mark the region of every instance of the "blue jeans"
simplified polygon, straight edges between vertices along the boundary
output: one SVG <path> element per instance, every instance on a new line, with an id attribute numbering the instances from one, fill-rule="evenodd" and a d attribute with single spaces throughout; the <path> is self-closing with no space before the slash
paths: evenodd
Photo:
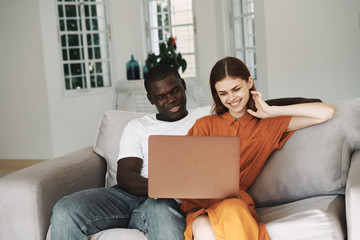
<path id="1" fill-rule="evenodd" d="M 134 196 L 114 186 L 110 188 L 104 188 L 84 190 L 62 198 L 56 204 L 53 209 L 53 214 L 51 220 L 51 239 L 54 240 L 88 239 L 87 235 L 91 235 L 106 229 L 117 228 L 134 228 L 144 232 L 149 240 L 184 240 L 185 218 L 180 212 L 179 204 L 174 199 L 153 199 L 146 196 Z"/>

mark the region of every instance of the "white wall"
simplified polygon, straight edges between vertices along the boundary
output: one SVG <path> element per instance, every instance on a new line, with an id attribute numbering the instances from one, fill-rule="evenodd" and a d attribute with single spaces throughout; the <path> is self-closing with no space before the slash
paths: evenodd
<path id="1" fill-rule="evenodd" d="M 51 135 L 48 96 L 42 56 L 42 46 L 39 13 L 39 7 L 36 1 L 21 0 L 17 1 L 1 1 L 0 8 L 0 50 L 1 48 L 0 61 L 1 76 L 0 85 L 0 109 L 1 113 L 0 128 L 0 158 L 47 158 L 52 155 L 52 142 Z"/>
<path id="2" fill-rule="evenodd" d="M 60 58 L 56 28 L 56 2 L 52 0 L 20 0 L 16 1 L 0 1 L 0 27 L 1 33 L 0 44 L 1 54 L 0 109 L 1 113 L 0 136 L 0 158 L 33 158 L 44 159 L 58 156 L 85 146 L 93 144 L 97 128 L 102 112 L 113 107 L 113 90 L 72 96 L 67 96 L 63 93 Z M 360 96 L 360 29 L 359 24 L 360 2 L 356 0 L 320 0 L 314 1 L 290 0 L 255 0 L 256 14 L 256 38 L 259 73 L 258 88 L 269 98 L 293 96 L 318 97 L 326 101 L 338 100 Z M 143 64 L 147 54 L 145 45 L 142 0 L 110 0 L 111 41 L 113 62 L 112 67 L 112 82 L 125 79 L 125 65 L 132 53 Z M 229 54 L 226 24 L 228 16 L 225 10 L 225 0 L 194 0 L 194 9 L 197 22 L 196 44 L 198 53 L 198 79 L 203 87 L 208 104 L 211 103 L 208 81 L 210 70 L 217 60 Z"/>
<path id="3" fill-rule="evenodd" d="M 50 157 L 55 157 L 86 146 L 93 145 L 98 125 L 102 112 L 112 108 L 113 90 L 108 90 L 100 89 L 94 93 L 88 93 L 78 94 L 71 96 L 65 94 L 63 90 L 63 83 L 60 59 L 61 59 L 58 42 L 56 13 L 57 9 L 54 1 L 42 0 L 38 0 L 40 12 L 40 22 L 43 51 L 44 67 L 46 79 L 46 85 L 49 98 L 49 109 L 52 147 L 54 151 Z"/>
<path id="4" fill-rule="evenodd" d="M 263 21 L 266 38 L 259 44 L 266 45 L 265 52 L 258 52 L 258 58 L 266 57 L 266 67 L 265 65 L 269 96 L 271 98 L 291 96 L 318 97 L 325 101 L 332 101 L 360 97 L 360 1 L 356 0 L 320 0 L 314 1 L 292 0 L 279 0 L 265 1 L 261 0 L 264 7 L 264 17 Z"/>

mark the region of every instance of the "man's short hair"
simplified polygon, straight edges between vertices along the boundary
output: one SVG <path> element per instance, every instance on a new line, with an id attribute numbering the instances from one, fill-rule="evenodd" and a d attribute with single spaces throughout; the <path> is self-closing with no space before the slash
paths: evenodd
<path id="1" fill-rule="evenodd" d="M 172 75 L 180 79 L 181 77 L 176 69 L 166 64 L 159 64 L 149 70 L 149 71 L 146 75 L 144 83 L 146 91 L 149 92 L 150 84 L 153 82 L 165 79 Z"/>

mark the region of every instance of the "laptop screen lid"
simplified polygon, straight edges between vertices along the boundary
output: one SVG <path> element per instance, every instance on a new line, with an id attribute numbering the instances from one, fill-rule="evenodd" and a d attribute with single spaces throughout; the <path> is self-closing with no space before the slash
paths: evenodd
<path id="1" fill-rule="evenodd" d="M 152 198 L 202 198 L 206 199 L 213 198 L 221 198 L 237 197 L 239 192 L 240 154 L 240 137 L 218 136 L 180 136 L 158 135 L 153 135 L 149 137 L 149 162 L 148 195 Z"/>

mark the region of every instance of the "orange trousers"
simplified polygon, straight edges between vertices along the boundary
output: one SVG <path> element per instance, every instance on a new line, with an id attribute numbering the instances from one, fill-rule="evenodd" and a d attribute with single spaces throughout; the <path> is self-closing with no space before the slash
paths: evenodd
<path id="1" fill-rule="evenodd" d="M 207 214 L 213 229 L 218 240 L 258 240 L 270 240 L 264 223 L 257 222 L 257 215 L 254 208 L 250 207 L 246 202 L 238 198 L 234 198 L 230 199 L 226 199 L 207 208 L 203 208 L 195 212 L 187 213 L 186 220 L 185 240 L 193 240 L 192 225 L 193 220 L 198 216 L 202 214 Z"/>

